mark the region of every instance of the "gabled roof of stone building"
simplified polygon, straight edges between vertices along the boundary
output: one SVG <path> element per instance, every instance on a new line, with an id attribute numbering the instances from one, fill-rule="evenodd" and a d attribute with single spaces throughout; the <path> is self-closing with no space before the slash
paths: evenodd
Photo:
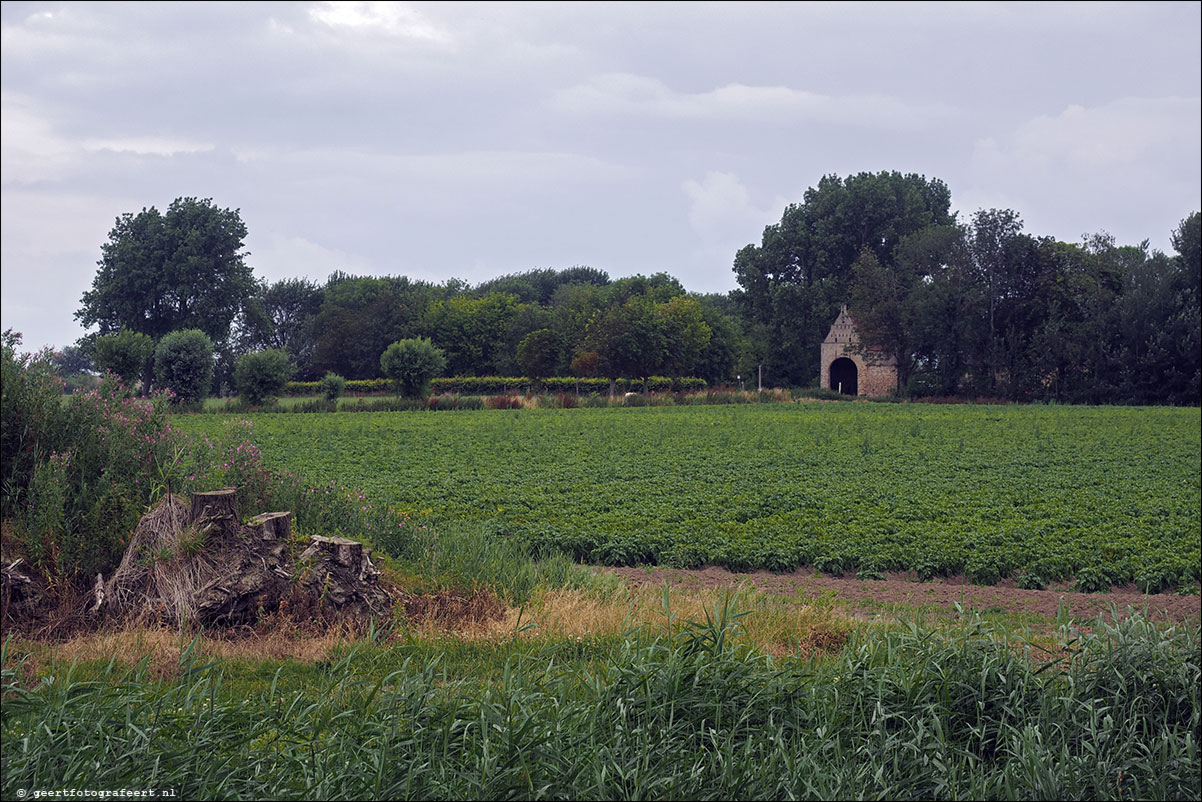
<path id="1" fill-rule="evenodd" d="M 839 314 L 833 322 L 824 343 L 853 343 L 858 341 L 858 333 L 854 321 L 848 313 L 847 306 L 843 305 Z"/>
<path id="2" fill-rule="evenodd" d="M 832 325 L 823 344 L 853 344 L 859 342 L 859 332 L 855 321 L 848 312 L 847 306 L 845 303 Z M 884 351 L 881 346 L 872 345 L 864 347 L 864 351 Z"/>

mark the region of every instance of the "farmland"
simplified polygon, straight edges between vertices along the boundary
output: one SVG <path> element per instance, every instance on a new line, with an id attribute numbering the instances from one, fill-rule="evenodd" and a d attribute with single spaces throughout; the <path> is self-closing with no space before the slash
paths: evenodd
<path id="1" fill-rule="evenodd" d="M 254 436 L 268 464 L 297 472 L 313 484 L 334 481 L 361 489 L 368 499 L 419 515 L 438 529 L 469 528 L 485 537 L 518 539 L 537 552 L 565 551 L 580 560 L 613 565 L 655 562 L 687 567 L 710 563 L 737 569 L 814 567 L 831 574 L 913 571 L 921 578 L 959 574 L 986 585 L 1011 576 L 1031 586 L 1074 578 L 1085 591 L 1134 582 L 1151 591 L 1196 583 L 1200 573 L 1200 420 L 1193 409 L 827 404 L 809 403 L 735 406 L 252 416 Z M 181 419 L 180 426 L 198 433 L 219 430 L 222 418 L 202 415 Z"/>
<path id="2" fill-rule="evenodd" d="M 186 798 L 624 799 L 931 798 L 1196 799 L 1202 724 L 1197 614 L 1168 620 L 1131 610 L 1083 620 L 1058 613 L 1053 621 L 961 609 L 932 621 L 912 607 L 864 620 L 827 595 L 634 586 L 554 556 L 534 563 L 531 551 L 603 562 L 723 563 L 733 567 L 816 565 L 828 572 L 966 573 L 983 583 L 1009 576 L 1101 584 L 1130 582 L 1198 587 L 1199 429 L 1197 410 L 834 404 L 804 403 L 730 406 L 259 415 L 252 424 L 264 460 L 316 487 L 295 494 L 300 534 L 366 535 L 399 559 L 382 561 L 395 591 L 421 607 L 398 602 L 391 617 L 360 629 L 323 629 L 311 618 L 270 615 L 240 635 L 149 627 L 84 633 L 67 641 L 12 638 L 3 643 L 2 794 L 10 799 L 34 789 L 156 787 Z M 222 415 L 175 416 L 176 425 L 217 443 L 225 479 L 256 474 L 233 463 L 260 459 Z M 270 486 L 283 493 L 298 480 L 286 473 Z"/>

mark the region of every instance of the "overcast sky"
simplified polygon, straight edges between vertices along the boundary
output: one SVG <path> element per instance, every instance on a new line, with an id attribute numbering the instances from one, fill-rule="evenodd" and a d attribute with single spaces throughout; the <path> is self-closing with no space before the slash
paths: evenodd
<path id="1" fill-rule="evenodd" d="M 2 326 L 23 332 L 25 348 L 70 344 L 83 333 L 73 318 L 116 216 L 193 195 L 242 212 L 255 275 L 270 280 L 303 276 L 322 283 L 332 271 L 472 282 L 533 268 L 591 266 L 616 276 L 667 271 L 697 292 L 735 289 L 732 257 L 824 175 L 893 170 L 945 180 L 962 219 L 981 208 L 1013 208 L 1031 233 L 1074 242 L 1098 230 L 1170 252 L 1169 231 L 1201 205 L 1202 3 L 1018 4 L 284 3 L 2 3 Z"/>

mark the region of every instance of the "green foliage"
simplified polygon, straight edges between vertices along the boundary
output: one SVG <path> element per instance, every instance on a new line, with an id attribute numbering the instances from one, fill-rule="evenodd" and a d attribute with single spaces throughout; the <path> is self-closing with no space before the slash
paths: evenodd
<path id="1" fill-rule="evenodd" d="M 434 375 L 446 370 L 453 375 L 472 375 L 498 372 L 511 374 L 516 366 L 514 360 L 520 335 L 515 338 L 523 312 L 528 312 L 515 296 L 502 293 L 492 293 L 480 298 L 457 296 L 433 303 L 427 311 L 423 323 L 424 332 L 445 352 L 445 368 L 440 368 Z M 543 328 L 539 319 L 533 329 Z"/>
<path id="2" fill-rule="evenodd" d="M 518 345 L 516 355 L 517 362 L 526 375 L 530 377 L 537 388 L 541 380 L 552 374 L 559 360 L 559 338 L 549 329 L 544 328 L 530 333 L 524 337 Z"/>
<path id="3" fill-rule="evenodd" d="M 74 315 L 86 327 L 98 324 L 102 335 L 128 328 L 158 340 L 174 330 L 198 328 L 214 341 L 223 342 L 229 335 L 232 320 L 255 289 L 251 268 L 244 262 L 243 241 L 248 234 L 237 210 L 218 209 L 210 199 L 186 198 L 175 199 L 164 215 L 152 206 L 136 215 L 127 213 L 118 218 L 105 243 L 91 290 L 84 293 L 80 310 Z"/>
<path id="4" fill-rule="evenodd" d="M 1198 628 L 1158 628 L 1137 614 L 1117 623 L 1100 618 L 1089 635 L 1067 629 L 1052 646 L 1064 659 L 1048 663 L 1031 644 L 969 618 L 943 630 L 916 626 L 872 631 L 829 659 L 773 661 L 742 645 L 742 613 L 728 600 L 701 620 L 679 620 L 665 594 L 663 625 L 632 632 L 620 643 L 526 642 L 491 646 L 466 668 L 454 661 L 459 642 L 441 641 L 435 650 L 413 639 L 385 646 L 376 633 L 313 669 L 264 661 L 245 666 L 204 661 L 195 642 L 184 645 L 177 670 L 164 680 L 148 659 L 90 664 L 55 662 L 34 681 L 10 642 L 3 645 L 5 714 L 0 722 L 5 799 L 70 778 L 82 788 L 124 788 L 137 780 L 188 798 L 459 799 L 1197 799 L 1202 789 L 1198 742 L 1202 710 Z"/>
<path id="5" fill-rule="evenodd" d="M 345 393 L 347 382 L 345 378 L 333 372 L 327 372 L 321 381 L 320 386 L 322 397 L 328 401 L 336 401 Z"/>
<path id="6" fill-rule="evenodd" d="M 320 313 L 315 318 L 312 330 L 316 336 L 311 371 L 316 374 L 333 371 L 352 380 L 376 378 L 380 376 L 380 356 L 392 341 L 425 335 L 423 328 L 426 311 L 433 303 L 453 292 L 449 287 L 442 287 L 404 277 L 355 277 L 335 272 L 326 284 Z"/>
<path id="7" fill-rule="evenodd" d="M 54 375 L 51 354 L 47 349 L 34 354 L 19 352 L 22 336 L 10 329 L 3 331 L 2 352 L 0 359 L 0 454 L 0 489 L 5 519 L 13 515 L 24 498 L 38 465 L 45 461 L 64 441 L 65 415 L 62 405 L 62 382 Z"/>
<path id="8" fill-rule="evenodd" d="M 286 352 L 296 364 L 298 374 L 306 379 L 313 376 L 311 365 L 315 348 L 316 332 L 314 328 L 326 293 L 322 287 L 305 279 L 286 279 L 270 284 L 260 282 L 255 293 L 247 302 L 239 319 L 237 338 L 237 350 L 242 353 L 259 350 L 279 349 Z"/>
<path id="9" fill-rule="evenodd" d="M 674 406 L 504 412 L 437 420 L 434 416 L 260 416 L 255 441 L 280 463 L 317 481 L 346 481 L 405 510 L 430 510 L 430 521 L 440 529 L 490 521 L 525 539 L 542 554 L 562 549 L 582 560 L 711 563 L 783 570 L 809 564 L 833 572 L 915 570 L 925 577 L 971 573 L 977 581 L 998 581 L 1028 571 L 1056 583 L 1103 565 L 1097 584 L 1198 582 L 1201 567 L 1199 475 L 1202 426 L 1193 410 L 914 404 L 689 404 L 677 399 Z M 199 415 L 180 424 L 205 431 L 217 421 Z M 758 394 L 745 393 L 729 400 L 752 401 Z"/>
<path id="10" fill-rule="evenodd" d="M 431 382 L 430 391 L 437 394 L 481 395 L 533 391 L 533 381 L 527 377 L 475 376 L 434 378 Z M 562 392 L 579 390 L 583 393 L 599 393 L 608 392 L 609 382 L 600 378 L 547 377 L 542 382 L 544 390 Z M 387 379 L 347 380 L 346 392 L 366 394 L 383 394 L 391 388 Z M 288 382 L 284 392 L 289 395 L 311 395 L 323 392 L 321 382 Z M 693 392 L 705 389 L 706 381 L 696 377 L 686 377 L 678 380 L 675 385 L 682 391 Z M 672 389 L 673 383 L 670 378 L 662 376 L 650 376 L 647 380 L 648 389 L 653 392 L 662 392 Z M 639 383 L 628 380 L 618 380 L 615 387 L 623 392 L 641 387 Z"/>
<path id="11" fill-rule="evenodd" d="M 805 193 L 803 202 L 787 207 L 779 223 L 766 227 L 760 246 L 750 245 L 736 253 L 734 269 L 740 289 L 737 294 L 745 320 L 756 330 L 758 357 L 765 365 L 765 379 L 773 385 L 810 385 L 819 373 L 819 347 L 842 304 L 849 301 L 854 264 L 866 248 L 880 265 L 892 266 L 895 248 L 905 237 L 929 227 L 951 225 L 950 191 L 942 181 L 913 174 L 883 172 L 855 174 L 844 179 L 830 174 Z"/>
<path id="12" fill-rule="evenodd" d="M 236 385 L 243 398 L 252 405 L 260 404 L 279 395 L 296 371 L 296 367 L 286 352 L 276 348 L 242 355 L 238 360 L 234 375 Z"/>
<path id="13" fill-rule="evenodd" d="M 668 342 L 665 336 L 663 322 L 657 314 L 655 304 L 646 295 L 633 295 L 625 302 L 597 312 L 589 322 L 581 348 L 583 353 L 595 352 L 598 356 L 597 372 L 611 380 L 611 391 L 616 380 L 622 378 L 646 378 L 653 374 L 663 363 L 667 353 Z"/>
<path id="14" fill-rule="evenodd" d="M 203 400 L 209 393 L 212 383 L 214 366 L 213 345 L 208 336 L 198 328 L 171 332 L 162 338 L 155 350 L 155 383 L 160 388 L 170 390 L 180 403 L 193 403 Z"/>
<path id="15" fill-rule="evenodd" d="M 98 369 L 111 372 L 117 376 L 128 386 L 132 386 L 140 380 L 154 354 L 155 344 L 152 338 L 144 334 L 135 332 L 123 327 L 118 333 L 97 337 L 93 347 L 93 358 Z"/>
<path id="16" fill-rule="evenodd" d="M 712 330 L 705 320 L 701 304 L 695 297 L 677 296 L 656 308 L 665 337 L 665 353 L 659 367 L 675 378 L 693 370 L 700 356 L 712 340 Z"/>
<path id="17" fill-rule="evenodd" d="M 392 383 L 397 393 L 407 398 L 418 398 L 424 396 L 428 391 L 430 380 L 441 373 L 445 369 L 446 359 L 442 350 L 432 345 L 428 338 L 416 338 L 396 342 L 390 345 L 380 357 L 381 370 Z"/>
<path id="18" fill-rule="evenodd" d="M 56 450 L 42 456 L 35 466 L 25 501 L 15 509 L 16 535 L 27 557 L 52 577 L 92 576 L 96 573 L 112 571 L 138 518 L 165 489 L 179 455 L 179 438 L 167 421 L 167 396 L 157 395 L 144 399 L 130 399 L 121 384 L 109 378 L 95 391 L 73 395 L 60 417 L 61 433 Z"/>

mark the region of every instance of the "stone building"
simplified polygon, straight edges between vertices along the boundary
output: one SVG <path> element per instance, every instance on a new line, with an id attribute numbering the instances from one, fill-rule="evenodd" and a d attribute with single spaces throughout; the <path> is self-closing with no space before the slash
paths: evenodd
<path id="1" fill-rule="evenodd" d="M 821 346 L 821 387 L 850 395 L 871 396 L 890 395 L 898 390 L 898 375 L 895 358 L 887 354 L 878 346 L 861 346 L 855 323 L 844 305 Z"/>

